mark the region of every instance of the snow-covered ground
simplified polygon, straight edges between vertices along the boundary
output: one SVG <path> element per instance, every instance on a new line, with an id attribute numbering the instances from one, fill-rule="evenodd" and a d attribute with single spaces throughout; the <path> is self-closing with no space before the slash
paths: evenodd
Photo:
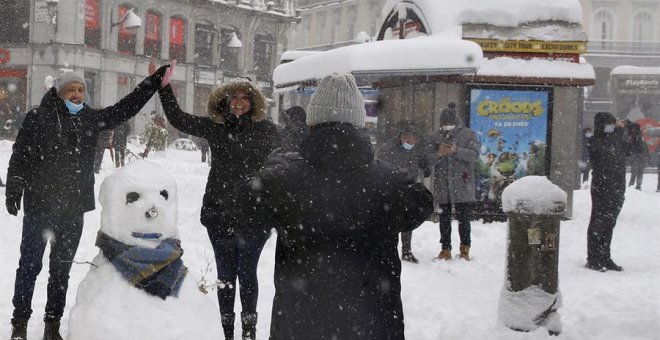
<path id="1" fill-rule="evenodd" d="M 564 307 L 559 309 L 564 328 L 560 336 L 551 338 L 543 328 L 530 333 L 515 332 L 497 324 L 497 304 L 504 281 L 506 223 L 472 223 L 472 262 L 459 261 L 435 262 L 431 260 L 440 250 L 438 225 L 427 222 L 413 233 L 413 251 L 420 260 L 419 264 L 404 263 L 402 273 L 403 298 L 406 326 L 406 338 L 411 340 L 464 339 L 552 339 L 645 340 L 660 339 L 660 193 L 655 192 L 657 175 L 648 173 L 641 191 L 629 190 L 614 235 L 612 250 L 615 261 L 625 268 L 625 272 L 594 272 L 584 268 L 586 252 L 586 231 L 590 210 L 589 190 L 575 191 L 574 218 L 561 224 L 559 275 Z M 206 272 L 208 262 L 213 259 L 212 250 L 205 231 L 199 222 L 201 200 L 209 167 L 200 161 L 200 153 L 169 149 L 165 155 L 154 155 L 153 161 L 161 165 L 176 178 L 179 188 L 179 227 L 184 251 L 184 261 L 193 276 L 213 278 L 214 272 Z M 4 208 L 4 188 L 0 188 L 0 241 L 2 252 L 0 256 L 0 338 L 8 339 L 10 331 L 9 323 L 13 308 L 11 302 L 16 267 L 18 263 L 22 213 L 17 217 L 9 215 Z M 258 339 L 267 339 L 273 294 L 274 237 L 270 238 L 262 255 L 259 268 L 260 287 Z M 34 316 L 29 322 L 28 338 L 40 340 L 43 330 L 42 316 L 45 304 L 48 250 L 44 259 L 44 269 L 38 279 L 33 302 Z M 85 215 L 85 228 L 76 261 L 91 261 L 98 251 L 94 244 L 100 221 L 100 208 Z M 88 264 L 77 264 L 73 267 L 62 330 L 66 339 L 69 312 L 75 300 L 77 287 L 88 271 Z M 11 151 L 11 142 L 0 140 L 0 175 L 4 180 Z M 97 177 L 97 190 L 104 178 L 114 171 L 107 152 L 101 172 Z M 458 234 L 454 227 L 454 247 L 458 248 Z M 168 329 L 156 338 L 167 339 Z M 215 294 L 209 294 L 208 299 L 215 299 Z M 241 311 L 238 299 L 236 311 Z M 119 325 L 121 320 L 112 320 Z"/>

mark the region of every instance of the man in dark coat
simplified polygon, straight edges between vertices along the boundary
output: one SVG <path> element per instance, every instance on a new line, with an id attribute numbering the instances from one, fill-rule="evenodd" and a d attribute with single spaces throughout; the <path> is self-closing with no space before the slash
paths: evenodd
<path id="1" fill-rule="evenodd" d="M 112 144 L 114 148 L 115 158 L 114 160 L 116 168 L 123 167 L 125 163 L 127 143 L 127 139 L 131 129 L 131 126 L 127 120 L 116 127 L 113 132 L 112 139 Z"/>
<path id="2" fill-rule="evenodd" d="M 143 81 L 129 94 L 116 104 L 100 110 L 92 109 L 84 103 L 86 87 L 84 78 L 75 72 L 65 72 L 58 77 L 55 84 L 44 96 L 39 107 L 29 112 L 18 134 L 9 163 L 6 196 L 6 208 L 10 214 L 17 215 L 23 198 L 25 212 L 23 223 L 19 265 L 17 269 L 13 301 L 12 339 L 25 339 L 28 320 L 32 314 L 31 303 L 36 279 L 42 267 L 42 259 L 47 243 L 51 244 L 44 335 L 45 340 L 60 339 L 59 326 L 64 309 L 70 269 L 81 237 L 84 213 L 95 209 L 94 180 L 94 156 L 99 134 L 134 116 L 147 102 L 158 88 L 166 70 L 165 66 Z M 49 239 L 43 235 L 53 235 Z"/>
<path id="3" fill-rule="evenodd" d="M 232 216 L 227 213 L 226 205 L 231 202 L 229 193 L 236 183 L 251 177 L 262 168 L 269 154 L 280 145 L 280 137 L 274 124 L 266 119 L 267 102 L 265 97 L 255 84 L 245 80 L 236 80 L 214 89 L 208 100 L 208 117 L 197 116 L 186 113 L 181 110 L 170 86 L 161 89 L 159 93 L 166 116 L 171 125 L 182 132 L 208 140 L 211 151 L 211 166 L 202 205 L 201 222 L 206 227 L 215 255 L 219 281 L 224 284 L 225 288 L 217 290 L 222 324 L 226 339 L 234 339 L 234 333 L 236 282 L 237 278 L 240 285 L 242 338 L 247 340 L 256 338 L 258 290 L 257 267 L 261 252 L 269 236 L 269 232 L 262 230 L 238 234 L 231 231 L 239 221 L 250 216 Z"/>
<path id="4" fill-rule="evenodd" d="M 253 217 L 241 228 L 277 228 L 274 290 L 270 340 L 331 339 L 358 339 L 373 340 L 404 339 L 404 321 L 400 291 L 401 266 L 397 250 L 398 234 L 418 227 L 433 210 L 432 194 L 408 172 L 375 159 L 369 137 L 364 131 L 365 117 L 363 99 L 352 76 L 332 74 L 321 81 L 308 107 L 307 123 L 310 127 L 310 135 L 301 143 L 300 154 L 289 154 L 276 164 L 265 169 L 237 189 L 234 201 L 236 215 Z"/>
<path id="5" fill-rule="evenodd" d="M 415 178 L 417 182 L 421 182 L 424 176 L 422 148 L 417 145 L 419 133 L 417 126 L 411 120 L 404 120 L 397 123 L 398 129 L 397 135 L 381 145 L 377 154 L 378 159 L 388 162 L 397 167 L 408 170 Z M 412 231 L 401 233 L 402 251 L 401 259 L 413 263 L 418 263 L 417 259 L 413 254 L 411 249 Z"/>
<path id="6" fill-rule="evenodd" d="M 612 261 L 610 249 L 613 232 L 619 214 L 625 200 L 626 180 L 626 156 L 630 154 L 632 145 L 631 141 L 625 130 L 623 120 L 618 120 L 611 114 L 606 112 L 598 112 L 594 119 L 594 135 L 589 145 L 589 155 L 592 165 L 592 179 L 591 192 L 592 208 L 587 234 L 588 251 L 586 267 L 593 270 L 602 271 L 612 270 L 617 271 L 623 271 L 622 267 Z"/>
<path id="7" fill-rule="evenodd" d="M 283 115 L 285 125 L 282 131 L 282 145 L 280 152 L 284 153 L 289 152 L 298 152 L 301 143 L 308 134 L 308 128 L 306 124 L 306 112 L 301 106 L 293 106 L 286 110 Z"/>

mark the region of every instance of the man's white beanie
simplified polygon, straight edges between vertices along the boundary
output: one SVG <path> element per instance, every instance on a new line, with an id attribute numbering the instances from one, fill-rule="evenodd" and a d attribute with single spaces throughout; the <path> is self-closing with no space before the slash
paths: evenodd
<path id="1" fill-rule="evenodd" d="M 322 79 L 310 101 L 307 111 L 306 124 L 310 126 L 328 122 L 334 122 L 349 123 L 358 127 L 364 127 L 366 114 L 363 97 L 356 84 L 354 77 L 349 74 L 342 75 L 334 73 Z"/>
<path id="2" fill-rule="evenodd" d="M 66 85 L 75 82 L 82 83 L 86 91 L 86 84 L 84 79 L 79 73 L 72 71 L 65 71 L 60 73 L 58 77 L 56 78 L 55 83 L 55 87 L 58 95 Z"/>

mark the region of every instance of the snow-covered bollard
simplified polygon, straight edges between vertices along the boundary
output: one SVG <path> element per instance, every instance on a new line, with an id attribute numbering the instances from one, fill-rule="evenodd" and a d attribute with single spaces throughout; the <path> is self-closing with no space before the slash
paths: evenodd
<path id="1" fill-rule="evenodd" d="M 557 311 L 562 304 L 562 297 L 558 285 L 558 258 L 560 221 L 565 210 L 566 200 L 566 193 L 543 176 L 527 176 L 516 181 L 507 187 L 502 194 L 502 208 L 508 215 L 508 227 L 506 273 L 506 280 L 499 299 L 498 318 L 505 326 L 518 331 L 532 331 L 541 326 L 545 327 L 551 335 L 559 335 L 562 327 L 560 317 Z"/>

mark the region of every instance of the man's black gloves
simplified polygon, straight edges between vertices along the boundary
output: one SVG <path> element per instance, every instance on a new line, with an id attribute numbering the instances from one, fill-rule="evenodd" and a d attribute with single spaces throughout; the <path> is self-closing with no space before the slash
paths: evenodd
<path id="1" fill-rule="evenodd" d="M 6 192 L 6 206 L 8 213 L 12 215 L 17 216 L 19 210 L 20 210 L 24 187 L 24 183 L 22 178 L 14 176 L 7 179 Z"/>

